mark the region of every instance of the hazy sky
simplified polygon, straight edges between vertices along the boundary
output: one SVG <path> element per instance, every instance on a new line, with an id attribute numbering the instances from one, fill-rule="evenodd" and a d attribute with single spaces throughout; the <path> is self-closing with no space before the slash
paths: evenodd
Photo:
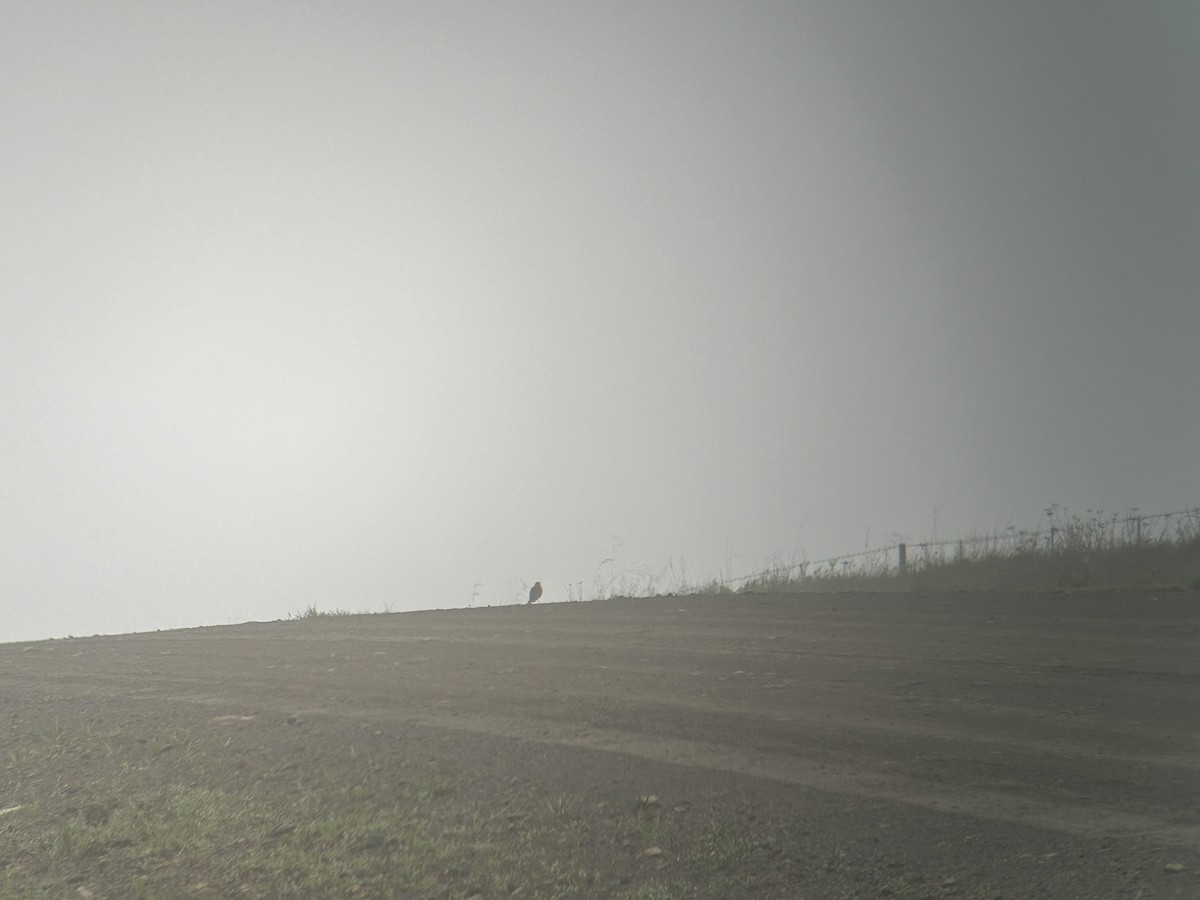
<path id="1" fill-rule="evenodd" d="M 11 2 L 0 5 L 0 602 L 0 640 L 280 618 L 307 607 L 383 610 L 515 602 L 539 578 L 550 602 L 613 572 L 749 573 L 773 555 L 818 557 L 894 540 L 1040 522 L 1043 508 L 1168 511 L 1200 500 L 1200 6 L 1179 2 L 839 0 L 782 3 L 628 2 L 461 3 Z"/>

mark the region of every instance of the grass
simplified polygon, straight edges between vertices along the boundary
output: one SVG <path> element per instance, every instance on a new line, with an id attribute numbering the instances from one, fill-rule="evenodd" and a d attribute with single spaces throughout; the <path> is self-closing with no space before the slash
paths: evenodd
<path id="1" fill-rule="evenodd" d="M 309 606 L 288 616 L 288 621 L 301 621 L 325 618 L 344 617 L 364 614 L 366 613 L 356 613 L 348 609 L 340 608 L 329 610 L 321 610 L 314 604 L 310 604 Z"/>
<path id="2" fill-rule="evenodd" d="M 1047 510 L 1047 528 L 1039 531 L 1008 530 L 958 539 L 908 543 L 905 570 L 899 568 L 898 544 L 815 563 L 773 560 L 761 571 L 743 581 L 740 590 L 747 593 L 812 592 L 844 590 L 1028 590 L 1131 587 L 1157 589 L 1200 588 L 1200 507 L 1167 516 L 1139 516 L 1135 510 L 1122 517 L 1089 510 L 1082 518 L 1055 504 Z"/>
<path id="3" fill-rule="evenodd" d="M 93 787 L 82 799 L 81 813 L 64 817 L 34 805 L 19 819 L 11 815 L 0 833 L 0 842 L 17 862 L 0 873 L 0 894 L 17 897 L 68 886 L 73 872 L 86 873 L 92 860 L 125 873 L 117 886 L 131 896 L 167 893 L 178 887 L 240 889 L 247 884 L 271 885 L 270 893 L 282 896 L 348 896 L 387 885 L 418 893 L 432 892 L 447 852 L 457 858 L 471 855 L 453 843 L 443 842 L 421 817 L 419 804 L 404 802 L 384 808 L 340 808 L 312 794 L 291 802 L 210 787 L 176 784 L 142 789 L 134 779 L 115 777 Z"/>
<path id="4" fill-rule="evenodd" d="M 904 571 L 899 566 L 899 542 L 814 562 L 794 554 L 789 560 L 773 556 L 760 571 L 735 579 L 729 562 L 723 575 L 698 582 L 690 577 L 685 563 L 672 558 L 660 571 L 629 569 L 597 587 L 596 598 L 702 594 L 831 592 L 836 591 L 1046 590 L 1094 588 L 1200 589 L 1200 506 L 1169 514 L 1142 515 L 1135 509 L 1119 516 L 1089 509 L 1082 517 L 1054 504 L 1046 510 L 1046 526 L 1040 530 L 1005 529 L 948 540 L 937 537 L 918 542 L 904 541 L 907 553 Z"/>
<path id="5" fill-rule="evenodd" d="M 0 737 L 0 808 L 17 807 L 0 816 L 0 896 L 19 898 L 78 896 L 153 898 L 184 896 L 430 898 L 517 896 L 540 898 L 709 896 L 738 895 L 757 885 L 762 896 L 782 896 L 779 868 L 764 854 L 767 838 L 714 806 L 699 812 L 689 804 L 667 804 L 648 794 L 610 805 L 579 794 L 538 786 L 537 781 L 484 779 L 440 769 L 435 756 L 416 766 L 404 747 L 382 738 L 371 748 L 324 742 L 318 754 L 307 737 L 279 722 L 284 744 L 262 745 L 262 727 L 174 726 L 146 732 L 106 728 L 95 722 L 66 719 Z"/>
<path id="6" fill-rule="evenodd" d="M 268 759 L 251 766 L 223 740 L 197 739 L 177 728 L 148 739 L 124 741 L 115 753 L 100 753 L 92 730 L 57 727 L 23 735 L 9 752 L 1 784 L 26 798 L 20 808 L 0 818 L 0 897 L 61 896 L 75 888 L 122 897 L 157 897 L 196 894 L 286 897 L 435 896 L 509 893 L 513 884 L 586 880 L 587 874 L 544 859 L 536 847 L 549 836 L 551 825 L 527 820 L 519 832 L 511 830 L 510 808 L 486 808 L 457 793 L 454 780 L 438 773 L 412 779 L 383 793 L 335 765 L 293 774 L 282 787 Z M 555 817 L 566 817 L 571 800 L 560 796 L 552 799 Z"/>
<path id="7" fill-rule="evenodd" d="M 15 809 L 0 816 L 0 895 L 6 898 L 117 897 L 144 900 L 167 897 L 352 898 L 464 898 L 514 896 L 555 900 L 584 897 L 654 898 L 743 896 L 790 897 L 801 882 L 821 896 L 856 897 L 877 878 L 842 851 L 805 836 L 807 831 L 732 808 L 716 794 L 682 802 L 632 794 L 612 803 L 526 779 L 485 777 L 440 770 L 436 756 L 414 766 L 410 749 L 388 738 L 352 756 L 346 746 L 275 724 L 284 734 L 269 751 L 263 723 L 243 729 L 174 726 L 150 732 L 107 730 L 89 722 L 66 722 L 0 737 L 10 753 L 0 767 L 0 796 Z M 894 897 L 940 896 L 914 887 L 892 893 Z M 286 748 L 293 735 L 301 763 Z M 955 893 L 954 897 L 987 897 L 991 894 Z"/>
<path id="8" fill-rule="evenodd" d="M 730 562 L 723 576 L 696 582 L 689 577 L 685 560 L 671 558 L 660 570 L 634 566 L 603 577 L 608 558 L 598 567 L 591 600 L 668 595 L 850 591 L 1033 590 L 1100 588 L 1200 589 L 1200 506 L 1170 514 L 1143 516 L 1136 509 L 1119 516 L 1090 509 L 1081 517 L 1056 504 L 1047 508 L 1047 527 L 1041 530 L 1007 529 L 949 540 L 935 537 L 922 542 L 905 542 L 907 553 L 905 570 L 898 568 L 898 543 L 818 561 L 772 557 L 758 573 L 734 579 Z M 342 608 L 323 610 L 313 604 L 287 617 L 298 621 L 369 614 Z M 583 600 L 583 581 L 568 587 L 568 599 Z"/>

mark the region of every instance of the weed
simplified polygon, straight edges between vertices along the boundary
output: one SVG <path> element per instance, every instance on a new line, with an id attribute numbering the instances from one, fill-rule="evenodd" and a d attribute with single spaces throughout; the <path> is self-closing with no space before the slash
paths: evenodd
<path id="1" fill-rule="evenodd" d="M 288 615 L 288 621 L 294 621 L 309 620 L 317 618 L 341 617 L 358 615 L 366 613 L 356 613 L 347 609 L 341 608 L 325 611 L 320 609 L 314 604 L 310 604 L 309 606 L 300 611 Z M 390 608 L 385 611 L 390 612 Z"/>
<path id="2" fill-rule="evenodd" d="M 840 871 L 846 867 L 847 859 L 847 855 L 844 849 L 839 844 L 830 848 L 823 861 L 823 866 L 826 871 Z"/>
<path id="3" fill-rule="evenodd" d="M 740 589 L 750 593 L 811 592 L 862 590 L 1077 589 L 1087 587 L 1127 587 L 1166 588 L 1189 585 L 1200 587 L 1200 507 L 1158 516 L 1144 516 L 1133 510 L 1121 517 L 1090 509 L 1082 518 L 1055 504 L 1046 509 L 1047 525 L 1043 530 L 1009 529 L 952 540 L 933 539 L 917 543 L 902 542 L 907 552 L 900 564 L 899 543 L 821 561 L 771 559 L 763 570 L 744 580 Z M 723 586 L 714 581 L 704 592 L 717 591 Z"/>
<path id="4" fill-rule="evenodd" d="M 697 862 L 712 871 L 723 872 L 746 867 L 757 853 L 757 845 L 745 830 L 724 819 L 713 819 L 703 831 L 698 844 Z"/>

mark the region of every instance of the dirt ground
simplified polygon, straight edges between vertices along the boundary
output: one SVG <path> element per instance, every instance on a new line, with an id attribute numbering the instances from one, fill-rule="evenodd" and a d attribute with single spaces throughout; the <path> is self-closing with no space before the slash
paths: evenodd
<path id="1" fill-rule="evenodd" d="M 461 801 L 500 803 L 517 788 L 533 804 L 513 818 L 572 809 L 573 841 L 546 844 L 557 865 L 587 864 L 587 882 L 508 883 L 504 891 L 468 872 L 446 874 L 439 896 L 651 896 L 1106 898 L 1200 897 L 1200 592 L 1103 592 L 1021 594 L 697 596 L 310 619 L 0 646 L 0 810 L 36 803 L 74 813 L 70 796 L 112 761 L 95 752 L 56 754 L 56 776 L 12 750 L 23 737 L 86 722 L 132 748 L 170 732 L 219 735 L 222 750 L 257 772 L 254 790 L 301 791 L 303 778 L 368 779 L 372 792 L 430 771 L 450 780 Z M 67 896 L 108 896 L 100 853 L 74 863 Z M 20 863 L 14 814 L 0 818 L 0 874 Z M 604 831 L 604 820 L 631 812 L 655 817 L 653 829 Z M 187 778 L 187 763 L 178 756 L 161 778 Z M 284 891 L 242 882 L 240 893 L 267 896 Z M 207 883 L 192 871 L 179 882 L 202 894 Z M 722 871 L 699 872 L 699 862 L 721 856 Z M 171 741 L 145 752 L 170 757 Z"/>

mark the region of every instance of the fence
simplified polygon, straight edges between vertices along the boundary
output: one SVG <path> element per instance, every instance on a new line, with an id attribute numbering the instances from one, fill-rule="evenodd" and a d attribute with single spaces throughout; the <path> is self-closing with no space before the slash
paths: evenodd
<path id="1" fill-rule="evenodd" d="M 816 578 L 852 574 L 907 574 L 910 569 L 910 551 L 917 551 L 920 564 L 942 563 L 982 556 L 1008 556 L 1020 553 L 1052 555 L 1075 550 L 1098 551 L 1200 539 L 1200 507 L 1162 513 L 1144 514 L 1136 509 L 1129 510 L 1124 517 L 1088 510 L 1086 520 L 1070 514 L 1065 508 L 1055 505 L 1045 510 L 1049 526 L 1042 529 L 1027 530 L 1010 527 L 997 534 L 974 535 L 962 538 L 916 542 L 901 541 L 852 553 L 776 566 L 724 581 L 730 587 L 754 581 Z M 954 548 L 953 556 L 947 558 L 945 548 Z"/>

